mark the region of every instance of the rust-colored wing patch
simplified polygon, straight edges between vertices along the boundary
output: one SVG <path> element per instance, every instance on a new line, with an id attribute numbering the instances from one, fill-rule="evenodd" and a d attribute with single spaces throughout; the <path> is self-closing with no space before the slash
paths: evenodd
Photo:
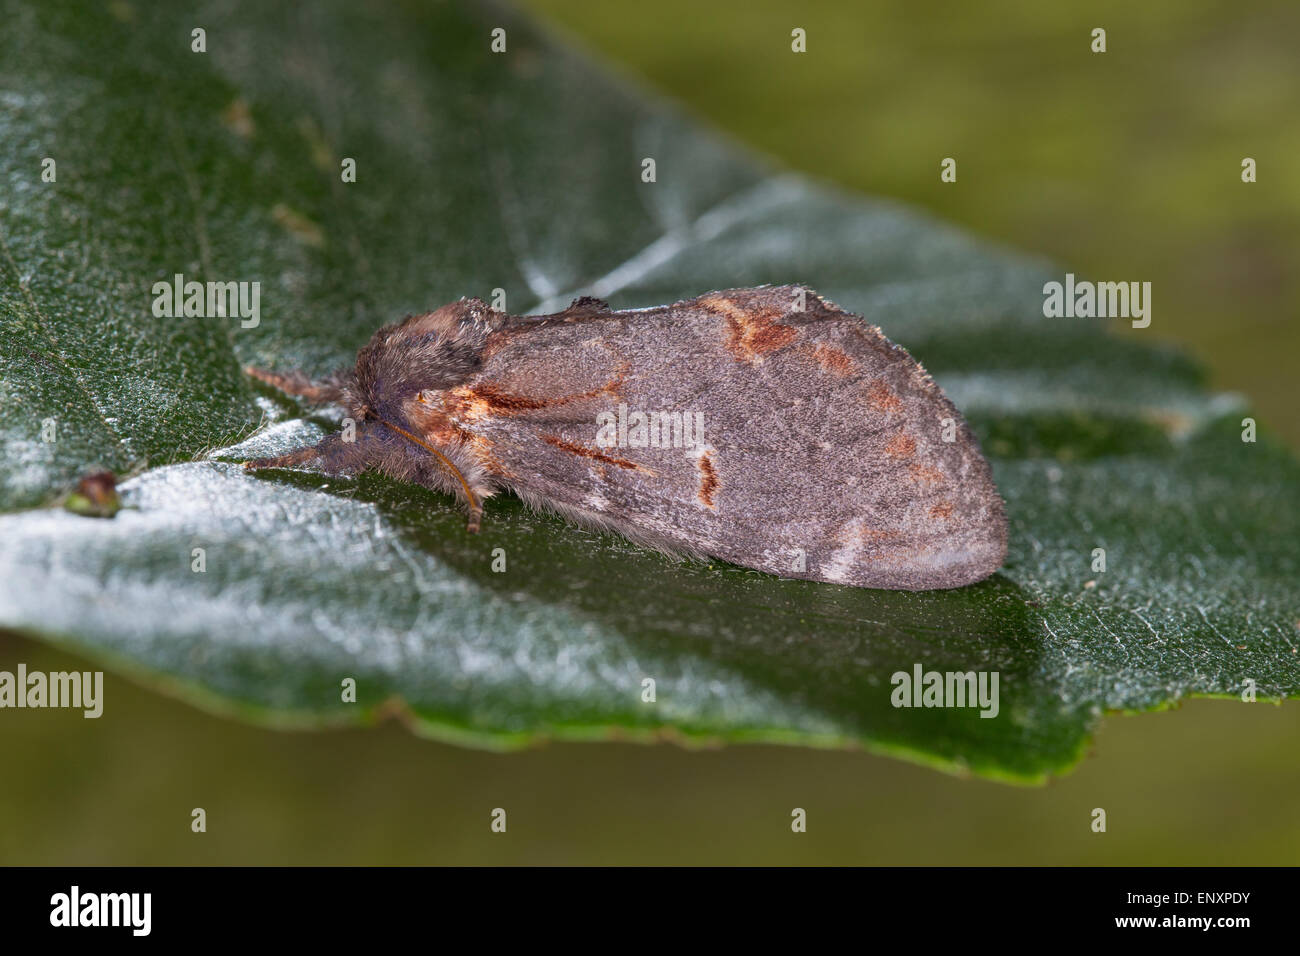
<path id="1" fill-rule="evenodd" d="M 857 365 L 848 354 L 836 346 L 819 342 L 813 349 L 813 356 L 822 368 L 833 375 L 842 378 L 852 375 L 857 369 Z"/>
<path id="2" fill-rule="evenodd" d="M 724 346 L 739 361 L 755 364 L 760 363 L 765 355 L 793 342 L 799 335 L 798 329 L 778 322 L 786 313 L 769 305 L 754 305 L 719 296 L 700 298 L 697 303 L 707 311 L 720 316 L 724 322 Z"/>
<path id="3" fill-rule="evenodd" d="M 884 448 L 885 454 L 892 458 L 909 458 L 916 452 L 916 443 L 914 439 L 903 431 L 899 431 Z"/>
<path id="4" fill-rule="evenodd" d="M 942 472 L 935 468 L 917 463 L 909 465 L 908 470 L 914 482 L 923 482 L 929 484 L 942 484 L 944 479 Z"/>
<path id="5" fill-rule="evenodd" d="M 649 469 L 627 459 L 608 455 L 567 440 L 552 434 L 541 434 L 541 440 L 552 446 L 575 455 L 622 468 L 653 474 Z"/>
<path id="6" fill-rule="evenodd" d="M 933 506 L 929 510 L 929 515 L 933 518 L 944 520 L 949 519 L 953 513 L 953 506 L 951 502 L 944 500 Z"/>
<path id="7" fill-rule="evenodd" d="M 714 453 L 710 450 L 701 454 L 697 460 L 697 466 L 700 473 L 700 482 L 698 494 L 699 501 L 707 507 L 716 510 L 716 495 L 721 483 L 712 457 Z"/>
<path id="8" fill-rule="evenodd" d="M 547 397 L 537 397 L 506 391 L 494 382 L 484 382 L 455 388 L 450 391 L 450 405 L 453 416 L 472 422 L 495 416 L 506 416 L 555 407 L 606 396 L 617 396 L 629 371 L 628 363 L 621 363 L 613 375 L 605 384 L 583 392 Z"/>
<path id="9" fill-rule="evenodd" d="M 883 412 L 898 412 L 902 410 L 903 404 L 899 397 L 883 381 L 876 379 L 867 386 L 867 399 L 873 409 Z"/>

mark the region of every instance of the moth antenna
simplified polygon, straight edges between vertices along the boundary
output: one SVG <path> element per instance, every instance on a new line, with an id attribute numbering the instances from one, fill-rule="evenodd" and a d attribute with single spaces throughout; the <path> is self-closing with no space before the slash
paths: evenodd
<path id="1" fill-rule="evenodd" d="M 450 459 L 439 450 L 405 429 L 380 418 L 375 418 L 378 422 L 435 455 L 459 481 L 467 497 L 470 512 L 467 530 L 470 534 L 479 532 L 482 507 L 480 502 L 462 473 Z"/>

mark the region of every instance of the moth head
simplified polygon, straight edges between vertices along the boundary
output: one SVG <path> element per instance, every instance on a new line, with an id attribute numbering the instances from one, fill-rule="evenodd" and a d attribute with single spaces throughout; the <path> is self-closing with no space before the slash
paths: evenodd
<path id="1" fill-rule="evenodd" d="M 480 299 L 463 299 L 427 313 L 408 317 L 402 322 L 381 328 L 359 353 L 354 375 L 353 410 L 360 417 L 391 416 L 409 400 L 423 392 L 446 390 L 464 382 L 480 367 L 484 339 L 505 317 L 500 313 L 493 313 Z"/>

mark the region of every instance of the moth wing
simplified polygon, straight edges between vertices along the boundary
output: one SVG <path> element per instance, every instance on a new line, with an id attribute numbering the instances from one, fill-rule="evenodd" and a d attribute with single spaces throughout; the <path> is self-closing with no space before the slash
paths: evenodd
<path id="1" fill-rule="evenodd" d="M 589 299 L 553 316 L 512 321 L 488 340 L 480 372 L 448 398 L 452 418 L 480 439 L 501 482 L 529 501 L 658 547 L 717 557 L 769 573 L 871 587 L 914 589 L 954 587 L 982 579 L 1000 567 L 1006 551 L 1006 521 L 987 463 L 965 421 L 919 364 L 872 326 L 798 286 L 726 290 L 657 309 L 615 312 Z"/>

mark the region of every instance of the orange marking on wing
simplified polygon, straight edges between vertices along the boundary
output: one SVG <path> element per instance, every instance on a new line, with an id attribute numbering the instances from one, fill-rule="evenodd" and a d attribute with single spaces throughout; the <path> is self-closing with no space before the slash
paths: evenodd
<path id="1" fill-rule="evenodd" d="M 849 355 L 836 346 L 822 343 L 818 343 L 813 350 L 814 357 L 825 370 L 838 377 L 846 377 L 852 375 L 856 370 L 857 366 Z"/>
<path id="2" fill-rule="evenodd" d="M 490 473 L 504 477 L 515 477 L 513 472 L 507 469 L 495 452 L 494 446 L 488 439 L 480 435 L 471 435 L 468 444 L 485 469 Z"/>
<path id="3" fill-rule="evenodd" d="M 788 344 L 798 337 L 799 332 L 796 328 L 777 322 L 785 313 L 773 308 L 750 308 L 741 303 L 721 297 L 707 297 L 699 300 L 699 305 L 705 309 L 721 316 L 725 322 L 726 348 L 737 360 L 757 364 L 762 361 L 763 356 Z"/>
<path id="4" fill-rule="evenodd" d="M 882 541 L 898 537 L 899 532 L 890 530 L 881 530 L 862 527 L 859 519 L 853 519 L 846 525 L 840 528 L 832 540 L 837 544 L 844 545 L 855 545 L 862 547 Z"/>
<path id="5" fill-rule="evenodd" d="M 520 411 L 537 410 L 559 402 L 554 400 L 533 398 L 505 392 L 493 383 L 487 382 L 470 387 L 467 395 L 473 401 L 481 403 L 488 408 L 499 413 L 509 414 Z"/>
<path id="6" fill-rule="evenodd" d="M 428 403 L 419 395 L 403 404 L 403 411 L 406 418 L 427 439 L 443 444 L 470 440 L 474 435 L 456 423 L 442 410 Z"/>
<path id="7" fill-rule="evenodd" d="M 905 458 L 910 457 L 915 453 L 916 447 L 915 439 L 900 430 L 884 448 L 884 453 L 890 457 L 897 458 Z"/>
<path id="8" fill-rule="evenodd" d="M 713 452 L 707 450 L 697 459 L 697 465 L 701 476 L 698 497 L 702 504 L 715 510 L 715 496 L 721 484 L 712 457 Z"/>
<path id="9" fill-rule="evenodd" d="M 902 410 L 903 406 L 898 396 L 883 382 L 877 379 L 870 383 L 867 390 L 867 396 L 869 404 L 878 411 L 887 412 L 897 412 Z"/>
<path id="10" fill-rule="evenodd" d="M 408 421 L 415 425 L 423 438 L 432 443 L 444 446 L 457 444 L 467 446 L 486 470 L 490 473 L 509 477 L 510 473 L 498 457 L 490 440 L 459 425 L 444 412 L 417 395 L 415 399 L 406 403 L 404 409 Z"/>
<path id="11" fill-rule="evenodd" d="M 453 389 L 450 393 L 454 400 L 454 413 L 472 422 L 493 416 L 506 416 L 558 406 L 608 395 L 616 395 L 626 379 L 629 368 L 628 363 L 620 363 L 614 375 L 605 384 L 584 392 L 551 397 L 535 397 L 508 392 L 493 382 L 485 382 Z"/>
<path id="12" fill-rule="evenodd" d="M 577 456 L 588 458 L 595 461 L 649 474 L 654 474 L 649 469 L 629 460 L 608 455 L 566 440 L 558 436 L 550 434 L 541 434 L 541 439 L 548 444 Z"/>
<path id="13" fill-rule="evenodd" d="M 944 479 L 944 475 L 937 469 L 917 463 L 913 463 L 908 469 L 914 481 L 922 481 L 932 484 L 941 484 Z"/>
<path id="14" fill-rule="evenodd" d="M 947 520 L 953 513 L 953 506 L 950 501 L 942 501 L 930 508 L 929 513 L 932 518 Z"/>

